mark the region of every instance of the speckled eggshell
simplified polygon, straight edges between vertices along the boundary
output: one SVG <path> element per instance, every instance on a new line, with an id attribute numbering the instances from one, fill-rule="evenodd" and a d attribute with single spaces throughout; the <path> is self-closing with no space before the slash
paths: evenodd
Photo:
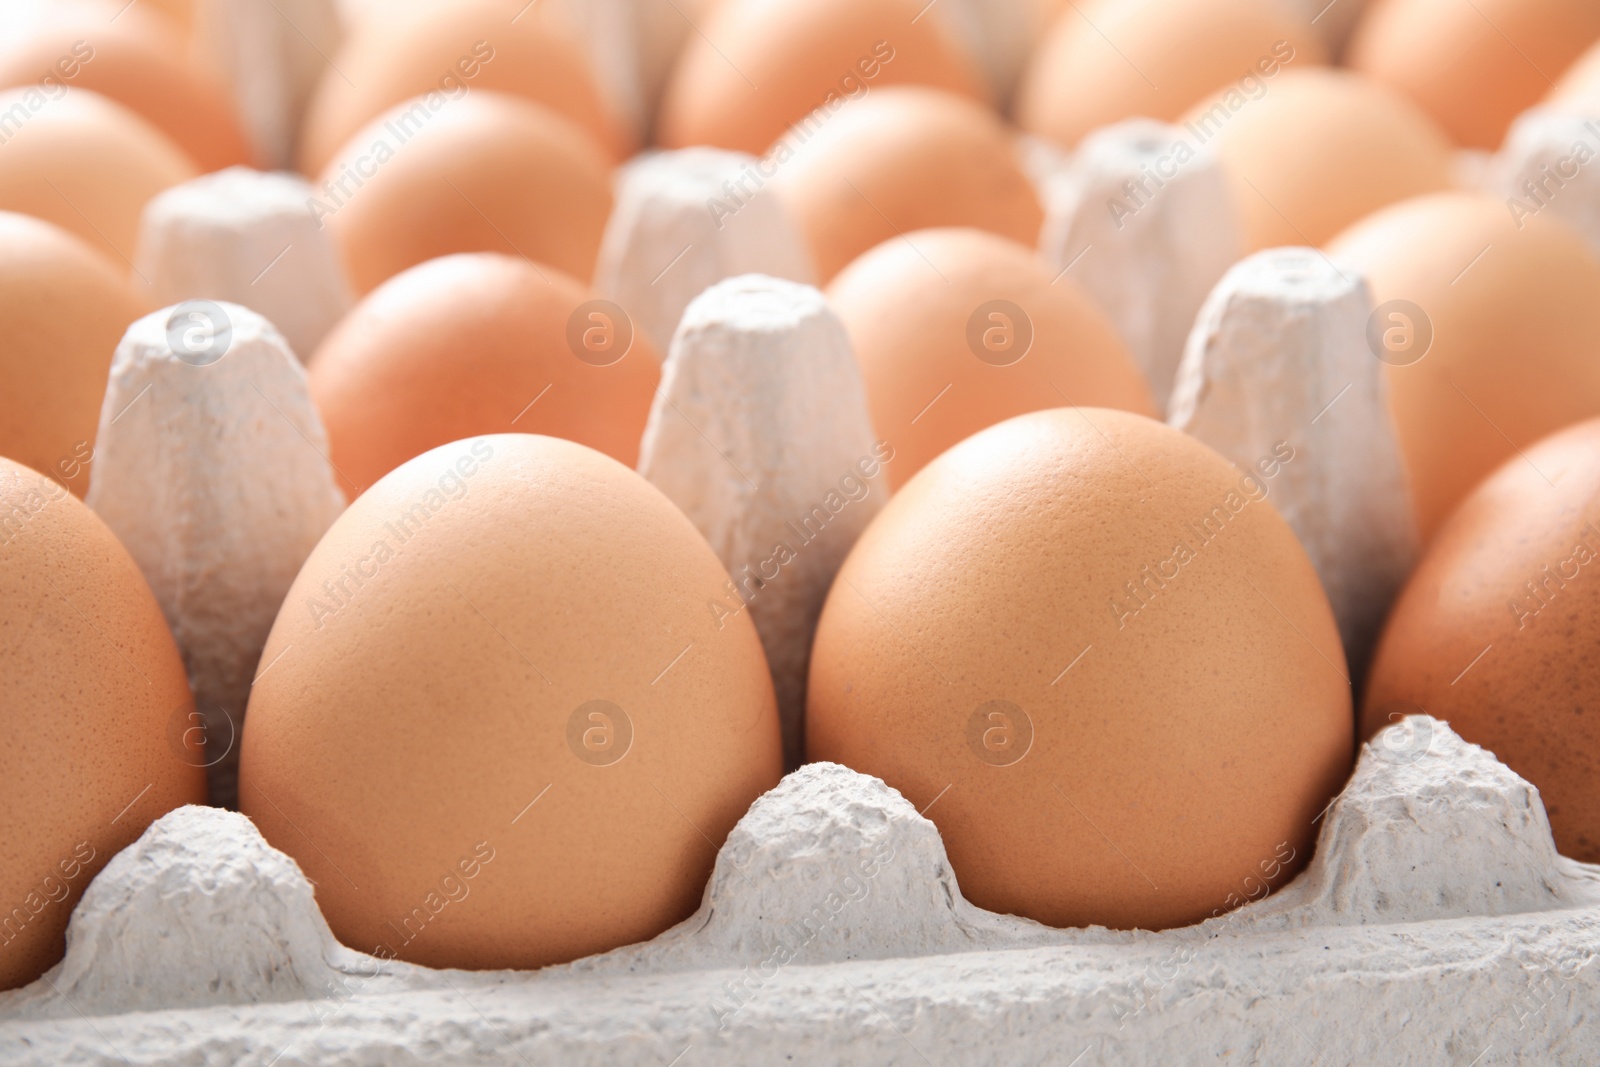
<path id="1" fill-rule="evenodd" d="M 657 126 L 662 145 L 674 148 L 702 144 L 759 154 L 801 119 L 824 124 L 833 120 L 843 103 L 894 85 L 925 85 L 986 102 L 981 72 L 972 57 L 946 30 L 941 17 L 927 17 L 925 0 L 719 0 L 686 44 L 667 86 Z"/>
<path id="2" fill-rule="evenodd" d="M 350 138 L 379 115 L 405 100 L 430 93 L 453 99 L 479 91 L 503 92 L 547 106 L 583 129 L 612 157 L 620 158 L 632 147 L 619 122 L 607 112 L 582 48 L 547 4 L 527 4 L 525 0 L 414 0 L 408 3 L 388 4 L 351 24 L 347 40 L 325 73 L 310 103 L 301 135 L 298 164 L 308 174 L 320 173 Z"/>
<path id="3" fill-rule="evenodd" d="M 1315 28 L 1278 0 L 1102 0 L 1098 3 L 1073 3 L 1064 9 L 1032 56 L 1018 94 L 1016 109 L 1019 123 L 1032 132 L 1072 146 L 1095 128 L 1135 116 L 1172 122 L 1199 100 L 1232 83 L 1268 84 L 1282 70 L 1324 63 L 1326 50 Z"/>
<path id="4" fill-rule="evenodd" d="M 379 287 L 345 317 L 317 351 L 310 364 L 309 387 L 328 431 L 331 457 L 347 497 L 353 498 L 394 468 L 432 448 L 467 436 L 505 432 L 540 433 L 578 441 L 633 467 L 659 377 L 659 360 L 646 337 L 618 321 L 612 324 L 611 344 L 632 343 L 618 354 L 580 358 L 568 332 L 576 317 L 583 332 L 596 326 L 581 307 L 595 298 L 587 288 L 552 268 L 489 252 L 441 257 L 404 272 Z"/>
<path id="5" fill-rule="evenodd" d="M 291 589 L 262 657 L 271 666 L 255 684 L 246 721 L 241 762 L 241 805 L 270 843 L 292 855 L 314 882 L 321 909 L 340 940 L 364 951 L 444 968 L 534 968 L 650 938 L 690 915 L 700 899 L 719 845 L 753 800 L 780 780 L 781 752 L 775 701 L 764 655 L 749 614 L 712 610 L 730 596 L 726 571 L 686 517 L 638 474 L 582 445 L 537 435 L 499 435 L 452 443 L 408 462 L 355 502 L 327 533 Z"/>
<path id="6" fill-rule="evenodd" d="M 1111 322 L 1069 279 L 1061 278 L 1031 248 L 970 228 L 919 231 L 888 240 L 855 261 L 832 282 L 826 294 L 845 325 L 862 368 L 875 429 L 895 451 L 885 468 L 892 486 L 900 486 L 941 452 L 986 427 L 1026 412 L 1072 404 L 1114 407 L 1155 416 L 1148 386 Z"/>
<path id="7" fill-rule="evenodd" d="M 1151 419 L 1103 408 L 1040 411 L 1001 423 L 946 453 L 901 489 L 857 542 L 825 604 L 813 651 L 807 721 L 808 755 L 883 778 L 938 825 L 964 896 L 981 907 L 1065 926 L 1161 929 L 1200 921 L 1286 882 L 1310 851 L 1317 817 L 1349 773 L 1353 738 L 1350 690 L 1336 625 L 1316 574 L 1289 527 L 1270 506 L 1270 476 L 1252 482 L 1204 445 Z"/>
<path id="8" fill-rule="evenodd" d="M 196 168 L 184 152 L 154 126 L 130 110 L 89 90 L 47 90 L 35 86 L 0 91 L 0 113 L 9 117 L 0 135 L 0 210 L 34 215 L 67 229 L 131 272 L 140 216 L 145 203 L 158 192 L 196 176 Z"/>
<path id="9" fill-rule="evenodd" d="M 177 806 L 205 801 L 204 755 L 188 733 L 197 721 L 179 653 L 148 584 L 119 541 L 90 510 L 52 478 L 0 458 L 0 810 L 7 813 L 6 832 L 0 836 L 0 901 L 5 930 L 0 942 L 0 991 L 31 983 L 62 957 L 67 920 L 87 884 L 113 855 L 136 839 L 151 822 Z"/>
<path id="10" fill-rule="evenodd" d="M 1410 337 L 1395 336 L 1406 350 L 1390 354 L 1381 341 L 1373 351 L 1385 353 L 1392 410 L 1410 474 L 1420 531 L 1426 541 L 1471 488 L 1504 460 L 1554 430 L 1600 413 L 1600 267 L 1578 235 L 1547 215 L 1528 214 L 1516 219 L 1503 200 L 1468 193 L 1439 193 L 1396 204 L 1354 225 L 1329 246 L 1335 260 L 1362 272 L 1370 282 L 1380 324 L 1368 339 L 1411 325 Z"/>
<path id="11" fill-rule="evenodd" d="M 1410 96 L 1463 147 L 1492 150 L 1498 147 L 1517 114 L 1540 100 L 1586 47 L 1600 38 L 1600 5 L 1590 0 L 1386 0 L 1371 5 L 1357 28 L 1347 58 L 1352 67 Z"/>
<path id="12" fill-rule="evenodd" d="M 1231 89 L 1199 103 L 1183 119 L 1190 136 L 1203 137 L 1218 151 L 1243 217 L 1249 250 L 1296 245 L 1319 246 L 1370 213 L 1400 200 L 1452 187 L 1452 147 L 1443 132 L 1405 96 L 1374 81 L 1330 67 L 1283 71 L 1263 94 L 1255 99 Z"/>
<path id="13" fill-rule="evenodd" d="M 1593 657 L 1600 628 L 1600 420 L 1589 420 L 1550 436 L 1504 464 L 1462 502 L 1439 533 L 1393 609 L 1375 660 L 1363 709 L 1362 732 L 1370 736 L 1402 716 L 1424 710 L 1469 740 L 1490 750 L 1539 789 L 1560 852 L 1587 863 L 1600 862 L 1600 668 Z"/>
<path id="14" fill-rule="evenodd" d="M 768 155 L 778 162 L 772 185 L 803 231 L 821 278 L 827 280 L 863 252 L 898 234 L 938 226 L 970 226 L 988 230 L 1032 247 L 1038 240 L 1044 212 L 1024 170 L 1013 134 L 989 109 L 956 95 L 922 87 L 881 89 L 845 105 L 832 120 L 811 132 L 800 126 L 783 135 Z"/>
<path id="15" fill-rule="evenodd" d="M 526 257 L 583 279 L 591 278 L 612 201 L 610 167 L 604 152 L 583 130 L 547 107 L 508 95 L 483 91 L 435 105 L 423 97 L 397 105 L 354 136 L 323 173 L 311 212 L 334 231 L 355 290 L 363 294 L 398 272 L 429 259 L 456 252 L 491 251 Z"/>
<path id="16" fill-rule="evenodd" d="M 77 238 L 55 226 L 26 216 L 0 211 L 0 351 L 0 454 L 47 474 L 81 497 L 87 490 L 99 418 L 113 352 L 128 326 L 142 314 L 139 299 L 123 272 Z"/>
<path id="17" fill-rule="evenodd" d="M 71 3 L 59 5 L 42 23 L 15 40 L 0 44 L 0 88 L 36 85 L 48 76 L 54 85 L 95 91 L 131 109 L 166 134 L 204 172 L 253 163 L 252 154 L 225 89 L 203 67 L 188 61 L 185 37 L 168 19 L 117 3 Z"/>

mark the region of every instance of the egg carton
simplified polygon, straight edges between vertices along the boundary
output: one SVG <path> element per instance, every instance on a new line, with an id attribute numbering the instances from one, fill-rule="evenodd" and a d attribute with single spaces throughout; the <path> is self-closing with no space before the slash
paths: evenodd
<path id="1" fill-rule="evenodd" d="M 534 972 L 437 970 L 364 954 L 336 942 L 300 869 L 236 812 L 190 805 L 165 815 L 103 868 L 73 912 L 64 960 L 32 985 L 0 995 L 0 1062 L 17 1067 L 70 1063 L 639 1065 L 817 1063 L 921 1066 L 955 1064 L 1463 1064 L 1593 1065 L 1600 1055 L 1600 868 L 1558 856 L 1537 789 L 1435 719 L 1414 715 L 1365 745 L 1350 783 L 1323 815 L 1315 855 L 1297 878 L 1275 894 L 1248 878 L 1229 902 L 1249 900 L 1196 926 L 1160 932 L 1054 928 L 977 908 L 963 898 L 936 827 L 885 783 L 834 764 L 806 764 L 756 801 L 722 846 L 698 912 L 652 941 Z"/>

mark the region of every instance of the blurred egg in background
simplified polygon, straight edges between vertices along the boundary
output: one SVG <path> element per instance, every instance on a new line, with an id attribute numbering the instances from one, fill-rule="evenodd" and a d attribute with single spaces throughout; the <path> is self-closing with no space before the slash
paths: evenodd
<path id="1" fill-rule="evenodd" d="M 779 139 L 767 156 L 775 165 L 774 189 L 806 235 L 820 278 L 829 279 L 859 254 L 898 234 L 938 226 L 973 226 L 1030 246 L 1036 245 L 1043 216 L 1036 191 L 1028 180 L 1011 131 L 981 104 L 922 86 L 880 89 L 842 107 L 838 115 L 819 127 L 796 126 Z"/>
<path id="2" fill-rule="evenodd" d="M 1147 386 L 1129 352 L 1104 314 L 1027 247 L 991 234 L 971 229 L 934 229 L 892 238 L 857 259 L 829 285 L 828 295 L 844 323 L 862 367 L 875 429 L 896 451 L 896 460 L 887 467 L 890 484 L 899 487 L 942 451 L 990 425 L 1029 411 L 1082 404 L 1155 415 Z"/>
<path id="3" fill-rule="evenodd" d="M 0 395 L 5 397 L 6 417 L 0 424 L 0 454 L 51 477 L 80 497 L 88 490 L 88 476 L 112 354 L 127 325 L 143 310 L 124 270 L 71 234 L 45 221 L 0 211 L 0 338 Z"/>
<path id="4" fill-rule="evenodd" d="M 1447 192 L 1400 202 L 1363 220 L 1334 239 L 1328 249 L 1335 261 L 1361 272 L 1370 282 L 1376 308 L 1368 336 L 1377 357 L 1385 362 L 1397 432 L 1410 472 L 1420 531 L 1425 542 L 1472 487 L 1508 457 L 1558 428 L 1600 413 L 1600 265 L 1575 233 L 1554 219 L 1536 215 L 1519 221 L 1502 201 L 1483 195 Z"/>
<path id="5" fill-rule="evenodd" d="M 361 302 L 319 348 L 310 364 L 310 389 L 328 429 L 331 460 L 351 500 L 406 460 L 448 442 L 475 435 L 505 432 L 542 433 L 578 441 L 632 466 L 659 376 L 659 356 L 615 306 L 598 300 L 583 285 L 553 269 L 509 256 L 478 252 L 434 259 L 395 276 Z"/>

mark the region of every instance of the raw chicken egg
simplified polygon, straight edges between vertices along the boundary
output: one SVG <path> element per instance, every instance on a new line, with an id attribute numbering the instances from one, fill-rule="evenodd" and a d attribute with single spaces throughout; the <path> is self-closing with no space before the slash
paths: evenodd
<path id="1" fill-rule="evenodd" d="M 1386 363 L 1391 406 L 1410 475 L 1420 531 L 1426 541 L 1473 486 L 1508 457 L 1556 429 L 1600 413 L 1600 267 L 1576 232 L 1526 205 L 1519 217 L 1501 200 L 1475 194 L 1440 193 L 1395 204 L 1352 227 L 1330 245 L 1332 257 L 1367 276 L 1376 306 L 1366 336 L 1375 356 Z"/>
<path id="2" fill-rule="evenodd" d="M 457 441 L 409 461 L 352 504 L 318 545 L 289 592 L 262 657 L 275 664 L 254 686 L 243 733 L 240 804 L 272 845 L 292 855 L 316 885 L 317 901 L 337 937 L 359 950 L 438 967 L 532 969 L 647 939 L 689 916 L 700 900 L 719 845 L 754 800 L 781 777 L 781 746 L 772 682 L 749 612 L 719 619 L 707 606 L 725 599 L 729 576 L 691 522 L 641 475 L 591 449 L 555 438 L 512 434 Z"/>
<path id="3" fill-rule="evenodd" d="M 1201 921 L 1284 883 L 1308 856 L 1317 817 L 1348 775 L 1354 733 L 1340 636 L 1318 578 L 1295 536 L 1270 503 L 1272 481 L 1295 456 L 1285 444 L 1243 474 L 1200 442 L 1152 420 L 1102 408 L 1057 409 L 1017 417 L 969 438 L 931 463 L 897 493 L 856 543 L 829 595 L 817 630 L 809 681 L 807 752 L 883 779 L 938 825 L 964 896 L 980 907 L 1056 925 L 1159 929 Z"/>
<path id="4" fill-rule="evenodd" d="M 708 145 L 761 154 L 794 124 L 824 125 L 834 121 L 845 102 L 894 85 L 926 85 L 986 102 L 987 95 L 978 66 L 937 17 L 922 17 L 928 9 L 922 0 L 721 0 L 686 46 L 669 81 L 658 122 L 659 138 L 665 147 Z"/>
<path id="5" fill-rule="evenodd" d="M 0 200 L 0 210 L 25 213 L 58 224 L 130 271 L 143 205 L 158 192 L 195 176 L 195 166 L 175 143 L 135 113 L 91 91 L 37 85 L 0 92 Z"/>
<path id="6" fill-rule="evenodd" d="M 805 234 L 821 279 L 830 278 L 858 255 L 901 232 L 940 226 L 974 226 L 1031 246 L 1037 242 L 1043 215 L 1037 194 L 1024 171 L 1012 132 L 988 109 L 965 98 L 932 89 L 910 86 L 879 90 L 844 106 L 830 122 L 813 129 L 798 125 L 779 140 L 767 157 L 776 169 L 772 185 Z"/>
<path id="7" fill-rule="evenodd" d="M 1023 128 L 1071 146 L 1092 130 L 1132 116 L 1172 122 L 1202 98 L 1231 84 L 1247 95 L 1257 93 L 1285 69 L 1324 63 L 1325 48 L 1314 28 L 1276 0 L 1103 0 L 1098 4 L 1073 3 L 1062 12 L 1032 57 L 1018 95 L 1017 116 Z"/>
<path id="8" fill-rule="evenodd" d="M 493 251 L 524 256 L 585 280 L 591 277 L 612 202 L 609 166 L 605 153 L 580 128 L 548 108 L 507 94 L 480 92 L 455 100 L 419 98 L 395 107 L 355 135 L 324 172 L 309 210 L 330 226 L 341 248 L 353 287 L 362 294 L 403 269 L 454 252 Z"/>
<path id="9" fill-rule="evenodd" d="M 415 97 L 456 102 L 471 93 L 491 89 L 545 105 L 586 131 L 610 158 L 623 156 L 632 147 L 616 117 L 608 113 L 582 49 L 548 4 L 529 4 L 522 0 L 454 0 L 399 5 L 356 21 L 343 48 L 324 75 L 306 115 L 299 150 L 299 167 L 308 174 L 321 173 L 345 144 L 380 114 Z"/>
<path id="10" fill-rule="evenodd" d="M 226 89 L 186 58 L 187 45 L 176 28 L 163 18 L 144 15 L 136 8 L 117 13 L 120 6 L 98 4 L 61 4 L 38 26 L 0 48 L 0 88 L 42 84 L 95 91 L 131 109 L 166 134 L 204 173 L 252 161 L 252 155 Z"/>
<path id="11" fill-rule="evenodd" d="M 0 211 L 0 379 L 6 418 L 0 424 L 0 454 L 50 476 L 80 497 L 85 493 L 112 354 L 126 329 L 143 311 L 125 272 L 72 235 L 48 223 L 21 215 Z"/>
<path id="12" fill-rule="evenodd" d="M 1068 405 L 1116 407 L 1147 415 L 1156 415 L 1144 378 L 1110 321 L 1070 280 L 1062 278 L 1028 247 L 970 228 L 918 231 L 886 241 L 851 264 L 830 285 L 827 296 L 846 327 L 862 368 L 875 430 L 895 451 L 886 467 L 891 486 L 899 486 L 940 453 L 980 430 L 1021 413 Z"/>
<path id="13" fill-rule="evenodd" d="M 31 983 L 62 958 L 67 921 L 88 883 L 113 855 L 136 839 L 152 821 L 179 805 L 205 802 L 204 753 L 193 741 L 198 722 L 179 653 L 159 607 L 138 567 L 107 527 L 56 480 L 6 459 L 0 459 L 0 806 L 9 818 L 0 846 L 0 906 L 5 928 L 0 953 L 0 991 Z"/>
<path id="14" fill-rule="evenodd" d="M 1394 608 L 1378 650 L 1363 711 L 1363 730 L 1369 736 L 1406 715 L 1424 712 L 1451 725 L 1464 739 L 1482 745 L 1539 788 L 1559 851 L 1582 862 L 1600 863 L 1600 674 L 1592 661 L 1600 624 L 1600 420 L 1590 420 L 1556 433 L 1510 458 L 1464 500 L 1441 529 Z M 1426 751 L 1427 735 L 1411 734 L 1393 757 L 1416 760 Z"/>
<path id="15" fill-rule="evenodd" d="M 1285 71 L 1256 97 L 1231 88 L 1196 105 L 1183 120 L 1186 131 L 1199 142 L 1213 144 L 1231 180 L 1244 222 L 1249 250 L 1295 245 L 1319 246 L 1356 221 L 1393 202 L 1451 187 L 1452 147 L 1443 132 L 1406 97 L 1369 79 L 1327 67 Z"/>
<path id="16" fill-rule="evenodd" d="M 593 447 L 630 466 L 634 466 L 659 375 L 659 357 L 618 306 L 597 300 L 583 285 L 551 268 L 508 256 L 482 253 L 441 257 L 397 275 L 354 308 L 319 348 L 310 363 L 309 388 L 327 427 L 331 457 L 349 499 L 407 460 L 442 444 L 468 436 L 501 432 L 530 432 L 562 437 Z"/>
<path id="17" fill-rule="evenodd" d="M 1408 95 L 1462 147 L 1495 150 L 1518 114 L 1543 98 L 1583 50 L 1600 36 L 1600 5 L 1591 0 L 1386 0 L 1371 7 L 1358 26 L 1347 56 L 1352 67 Z"/>

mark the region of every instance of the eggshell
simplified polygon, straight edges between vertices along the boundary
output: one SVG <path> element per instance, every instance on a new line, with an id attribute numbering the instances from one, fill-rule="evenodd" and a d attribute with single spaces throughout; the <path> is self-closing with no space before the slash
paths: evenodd
<path id="1" fill-rule="evenodd" d="M 164 19 L 142 16 L 136 7 L 110 21 L 120 5 L 64 4 L 23 37 L 0 46 L 0 88 L 36 85 L 48 76 L 57 84 L 97 92 L 137 113 L 168 136 L 204 173 L 253 161 L 253 156 L 224 87 L 202 67 L 187 61 L 185 43 L 179 30 Z"/>
<path id="2" fill-rule="evenodd" d="M 1213 143 L 1230 177 L 1251 250 L 1297 245 L 1320 245 L 1372 212 L 1403 199 L 1452 187 L 1452 149 L 1444 133 L 1406 97 L 1371 80 L 1326 67 L 1283 71 L 1257 99 L 1231 89 L 1202 101 L 1185 116 L 1185 130 L 1198 141 Z"/>
<path id="3" fill-rule="evenodd" d="M 1568 69 L 1551 90 L 1548 98 L 1551 103 L 1567 108 L 1583 111 L 1600 112 L 1600 40 L 1596 40 Z"/>
<path id="4" fill-rule="evenodd" d="M 437 106 L 423 97 L 395 107 L 356 135 L 323 173 L 311 211 L 334 230 L 356 291 L 362 294 L 407 267 L 453 252 L 494 251 L 526 256 L 586 280 L 592 275 L 612 199 L 608 164 L 603 152 L 583 131 L 548 108 L 508 95 L 482 92 Z"/>
<path id="5" fill-rule="evenodd" d="M 1031 246 L 1037 243 L 1044 214 L 1011 132 L 988 109 L 957 96 L 935 90 L 910 86 L 880 90 L 842 107 L 838 114 L 820 127 L 797 126 L 777 142 L 758 174 L 777 163 L 772 186 L 804 232 L 820 277 L 830 278 L 857 256 L 896 234 L 937 226 L 974 226 Z M 739 205 L 731 200 L 718 200 L 731 211 Z"/>
<path id="6" fill-rule="evenodd" d="M 53 96 L 37 86 L 0 91 L 0 210 L 25 213 L 54 222 L 130 270 L 142 207 L 154 194 L 196 175 L 194 165 L 176 144 L 134 112 L 91 91 L 59 91 Z"/>
<path id="7" fill-rule="evenodd" d="M 1600 622 L 1600 420 L 1589 420 L 1554 434 L 1509 459 L 1465 499 L 1442 528 L 1394 608 L 1377 655 L 1363 711 L 1362 732 L 1370 735 L 1418 709 L 1450 724 L 1463 738 L 1487 748 L 1538 788 L 1561 854 L 1589 863 L 1600 862 L 1600 673 L 1593 662 Z"/>
<path id="8" fill-rule="evenodd" d="M 1017 116 L 1022 127 L 1071 146 L 1092 130 L 1126 118 L 1141 117 L 1173 122 L 1199 100 L 1228 85 L 1268 84 L 1282 69 L 1324 63 L 1327 51 L 1311 23 L 1275 0 L 1104 0 L 1096 4 L 1068 4 L 1034 53 L 1018 93 Z"/>
<path id="9" fill-rule="evenodd" d="M 99 416 L 112 354 L 124 331 L 142 313 L 139 300 L 123 272 L 77 238 L 55 226 L 26 216 L 0 211 L 0 369 L 0 392 L 6 416 L 0 422 L 0 454 L 50 476 L 79 496 L 87 491 Z"/>
<path id="10" fill-rule="evenodd" d="M 0 762 L 0 811 L 7 812 L 7 829 L 0 841 L 0 990 L 32 982 L 62 958 L 67 920 L 86 886 L 103 865 L 158 817 L 183 804 L 204 802 L 203 755 L 185 742 L 195 712 L 180 658 L 158 606 L 136 565 L 100 519 L 50 477 L 0 458 Z"/>
<path id="11" fill-rule="evenodd" d="M 1348 57 L 1351 66 L 1411 97 L 1463 147 L 1495 149 L 1516 115 L 1542 98 L 1586 47 L 1600 37 L 1600 7 L 1591 0 L 1385 0 L 1372 6 L 1356 29 Z"/>
<path id="12" fill-rule="evenodd" d="M 571 439 L 633 466 L 659 378 L 659 359 L 646 337 L 624 319 L 610 320 L 620 308 L 588 306 L 594 295 L 574 280 L 550 268 L 511 257 L 481 253 L 443 257 L 404 272 L 377 289 L 342 321 L 319 349 L 310 366 L 309 385 L 328 432 L 331 456 L 345 494 L 353 498 L 388 472 L 427 450 L 467 436 L 500 432 L 534 432 Z M 596 328 L 613 330 L 610 341 L 621 348 L 596 355 L 569 340 Z"/>
<path id="13" fill-rule="evenodd" d="M 356 20 L 342 49 L 326 71 L 307 111 L 300 140 L 299 167 L 308 174 L 319 174 L 360 129 L 401 102 L 428 94 L 457 101 L 464 95 L 490 89 L 543 104 L 582 128 L 612 157 L 624 156 L 632 145 L 617 120 L 607 112 L 583 51 L 562 21 L 546 13 L 547 4 L 528 4 L 523 0 L 453 0 L 449 3 L 419 2 L 385 5 L 381 13 Z"/>
<path id="14" fill-rule="evenodd" d="M 968 436 L 1018 414 L 1072 404 L 1114 407 L 1154 416 L 1147 384 L 1111 323 L 1069 279 L 1053 281 L 1057 274 L 1028 248 L 977 230 L 944 229 L 917 232 L 887 241 L 852 263 L 829 287 L 828 296 L 847 329 L 863 371 L 875 430 L 893 449 L 894 459 L 885 465 L 891 486 L 899 487 L 937 455 Z"/>
<path id="15" fill-rule="evenodd" d="M 1285 882 L 1310 851 L 1317 817 L 1349 772 L 1353 738 L 1350 696 L 1336 625 L 1311 564 L 1266 497 L 1248 490 L 1239 471 L 1193 438 L 1134 414 L 1085 407 L 1035 412 L 995 426 L 942 455 L 892 498 L 849 556 L 824 608 L 813 652 L 807 720 L 808 755 L 883 778 L 937 825 L 965 897 L 981 907 L 1054 925 L 1157 929 L 1197 922 Z M 1270 493 L 1270 476 L 1253 483 Z"/>
<path id="16" fill-rule="evenodd" d="M 668 84 L 657 126 L 658 137 L 666 148 L 704 144 L 759 154 L 802 119 L 814 124 L 831 121 L 845 101 L 895 85 L 927 85 L 986 102 L 983 77 L 974 60 L 935 17 L 923 18 L 923 0 L 720 0 L 687 43 Z"/>
<path id="17" fill-rule="evenodd" d="M 1557 428 L 1600 413 L 1600 266 L 1577 234 L 1542 214 L 1516 220 L 1499 199 L 1467 193 L 1440 193 L 1399 203 L 1358 223 L 1329 246 L 1335 260 L 1368 276 L 1376 308 L 1368 329 L 1368 338 L 1393 336 L 1404 350 L 1390 353 L 1381 342 L 1374 350 L 1388 365 L 1391 402 L 1417 508 L 1418 527 L 1426 544 L 1460 499 L 1503 460 Z"/>
<path id="18" fill-rule="evenodd" d="M 719 620 L 707 606 L 725 596 L 727 574 L 685 516 L 637 473 L 583 446 L 549 437 L 501 434 L 444 446 L 406 463 L 354 503 L 326 535 L 292 587 L 262 657 L 274 666 L 255 684 L 244 733 L 241 769 L 242 809 L 316 884 L 317 901 L 339 939 L 362 950 L 445 968 L 540 967 L 652 937 L 689 916 L 700 899 L 719 845 L 756 797 L 780 780 L 781 754 L 773 688 L 749 614 Z"/>

